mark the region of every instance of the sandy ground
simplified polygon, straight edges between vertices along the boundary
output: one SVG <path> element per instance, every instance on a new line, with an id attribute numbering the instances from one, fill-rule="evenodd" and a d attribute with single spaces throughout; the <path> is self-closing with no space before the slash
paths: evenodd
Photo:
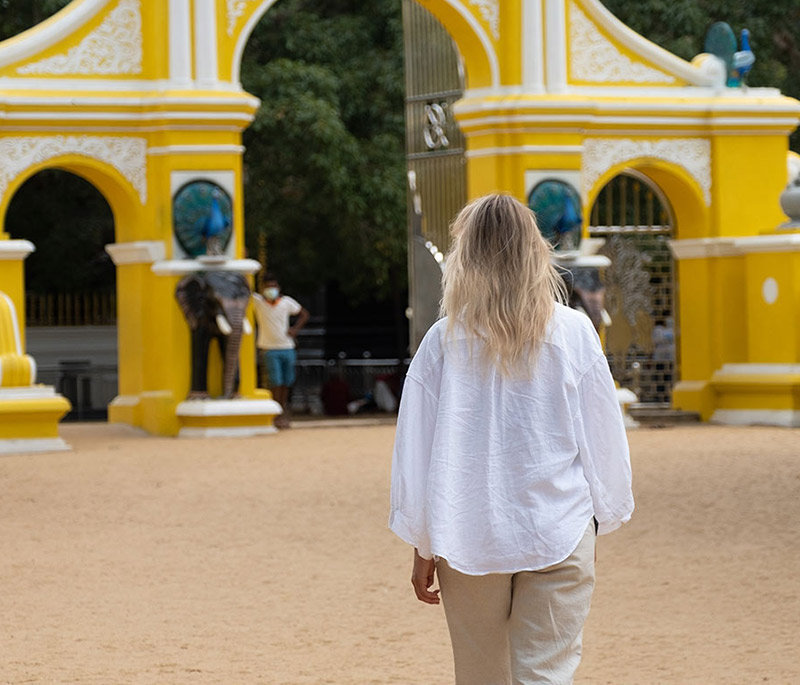
<path id="1" fill-rule="evenodd" d="M 75 447 L 72 453 L 0 457 L 0 683 L 322 684 L 451 683 L 451 657 L 443 612 L 414 601 L 409 582 L 411 552 L 386 529 L 392 427 L 296 428 L 276 436 L 242 440 L 179 440 L 145 437 L 129 429 L 104 425 L 66 425 L 61 433 Z M 632 523 L 598 543 L 598 585 L 585 637 L 585 654 L 577 683 L 598 685 L 800 683 L 800 549 L 797 518 L 800 499 L 800 430 L 695 426 L 631 432 L 637 507 Z"/>

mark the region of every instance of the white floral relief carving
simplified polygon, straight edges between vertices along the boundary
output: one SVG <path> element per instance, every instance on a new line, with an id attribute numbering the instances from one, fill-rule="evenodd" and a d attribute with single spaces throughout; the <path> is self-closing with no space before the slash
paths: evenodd
<path id="1" fill-rule="evenodd" d="M 226 0 L 227 4 L 227 32 L 228 36 L 233 36 L 236 25 L 239 19 L 244 13 L 248 5 L 253 0 Z"/>
<path id="2" fill-rule="evenodd" d="M 142 25 L 140 0 L 121 0 L 99 26 L 87 35 L 80 44 L 70 49 L 66 54 L 58 55 L 25 65 L 17 69 L 17 73 L 58 75 L 65 74 L 100 74 L 104 75 L 137 74 L 142 73 Z"/>
<path id="3" fill-rule="evenodd" d="M 569 10 L 570 24 L 570 50 L 569 69 L 571 80 L 596 83 L 662 83 L 673 84 L 678 82 L 673 76 L 639 62 L 635 62 L 620 52 L 617 47 L 602 34 L 597 27 L 575 3 L 571 1 Z"/>
<path id="4" fill-rule="evenodd" d="M 495 40 L 499 40 L 500 36 L 500 9 L 499 0 L 469 0 L 470 6 L 477 6 L 483 19 L 488 23 L 492 34 Z"/>
<path id="5" fill-rule="evenodd" d="M 585 139 L 582 161 L 582 175 L 584 196 L 588 195 L 600 177 L 613 166 L 629 161 L 647 158 L 662 160 L 682 167 L 697 183 L 702 191 L 706 205 L 710 207 L 712 182 L 711 167 L 711 146 L 709 140 L 694 138 L 669 138 L 657 140 L 609 139 L 590 139 Z"/>
<path id="6" fill-rule="evenodd" d="M 0 198 L 2 198 L 10 182 L 30 167 L 64 155 L 76 154 L 101 161 L 116 169 L 122 176 L 128 180 L 137 192 L 143 205 L 147 202 L 147 142 L 145 138 L 98 136 L 52 136 L 43 137 L 31 136 L 0 138 Z"/>

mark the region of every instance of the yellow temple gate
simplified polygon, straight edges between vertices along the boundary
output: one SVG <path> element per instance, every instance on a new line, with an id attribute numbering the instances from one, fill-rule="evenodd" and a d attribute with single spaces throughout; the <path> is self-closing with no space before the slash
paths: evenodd
<path id="1" fill-rule="evenodd" d="M 625 171 L 639 174 L 659 189 L 673 212 L 674 234 L 671 246 L 677 265 L 678 380 L 672 395 L 673 406 L 723 423 L 800 426 L 800 232 L 778 228 L 786 221 L 778 200 L 787 183 L 788 136 L 800 122 L 800 103 L 768 88 L 727 88 L 715 62 L 704 54 L 687 63 L 637 35 L 594 0 L 418 0 L 451 35 L 463 61 L 467 89 L 452 109 L 465 141 L 468 197 L 505 190 L 525 201 L 534 180 L 545 175 L 566 179 L 580 190 L 586 232 L 596 198 L 609 181 Z M 251 31 L 276 0 L 75 0 L 53 17 L 0 45 L 0 227 L 12 196 L 29 177 L 48 167 L 66 170 L 91 182 L 107 199 L 115 220 L 115 243 L 107 247 L 117 267 L 119 394 L 109 406 L 109 420 L 140 427 L 154 434 L 175 435 L 187 427 L 199 430 L 256 428 L 270 419 L 253 405 L 270 397 L 256 387 L 253 335 L 244 337 L 240 353 L 240 400 L 221 416 L 190 416 L 179 411 L 190 385 L 189 330 L 173 295 L 179 279 L 200 268 L 182 252 L 172 229 L 175 192 L 193 180 L 211 180 L 232 198 L 233 236 L 223 268 L 243 274 L 254 274 L 259 264 L 245 258 L 242 185 L 242 135 L 260 103 L 242 89 L 239 76 L 242 55 Z M 20 345 L 16 355 L 24 355 L 24 259 L 35 246 L 0 232 L 0 289 L 14 306 Z M 62 408 L 43 413 L 19 436 L 10 421 L 0 422 L 0 441 L 52 436 Z M 20 391 L 0 385 L 0 416 L 32 412 L 35 402 L 52 403 L 52 397 L 21 399 Z"/>

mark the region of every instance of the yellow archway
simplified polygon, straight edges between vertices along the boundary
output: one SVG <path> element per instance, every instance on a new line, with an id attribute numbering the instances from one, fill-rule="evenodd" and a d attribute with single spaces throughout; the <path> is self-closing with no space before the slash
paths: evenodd
<path id="1" fill-rule="evenodd" d="M 115 240 L 120 243 L 138 238 L 141 206 L 139 193 L 123 175 L 108 162 L 80 155 L 59 154 L 51 158 L 28 167 L 17 176 L 8 184 L 5 194 L 0 200 L 0 226 L 3 224 L 8 207 L 17 191 L 30 178 L 47 169 L 58 169 L 77 175 L 92 184 L 102 195 L 108 203 L 114 217 L 115 231 Z"/>
<path id="2" fill-rule="evenodd" d="M 455 0 L 418 0 L 420 4 L 430 11 L 454 37 L 464 61 L 470 88 L 498 88 L 502 83 L 502 72 L 504 67 L 513 68 L 511 55 L 499 51 L 499 32 L 500 11 L 499 4 L 491 2 L 466 3 Z M 238 2 L 227 2 L 230 7 L 225 26 L 225 31 L 219 30 L 220 44 L 220 75 L 230 74 L 231 83 L 239 83 L 242 56 L 251 33 L 258 22 L 278 0 L 238 0 Z"/>

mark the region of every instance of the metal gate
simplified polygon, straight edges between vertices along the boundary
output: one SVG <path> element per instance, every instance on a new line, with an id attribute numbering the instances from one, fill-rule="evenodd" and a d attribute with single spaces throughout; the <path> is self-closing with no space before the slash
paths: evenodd
<path id="1" fill-rule="evenodd" d="M 668 244 L 674 233 L 674 219 L 668 201 L 657 186 L 641 173 L 629 170 L 611 180 L 600 193 L 591 211 L 589 233 L 591 237 L 604 238 L 606 242 L 600 253 L 611 258 L 611 266 L 605 271 L 606 307 L 613 322 L 607 329 L 606 348 L 613 376 L 622 386 L 633 390 L 641 403 L 653 405 L 669 405 L 677 369 L 675 340 L 677 316 L 676 307 L 674 265 Z"/>
<path id="2" fill-rule="evenodd" d="M 449 224 L 466 201 L 466 173 L 463 136 L 452 114 L 452 104 L 462 97 L 464 90 L 464 73 L 458 50 L 447 32 L 433 15 L 413 0 L 403 0 L 406 102 L 406 147 L 409 188 L 409 276 L 410 340 L 413 353 L 428 329 L 436 321 L 441 293 L 441 261 L 449 242 Z"/>

